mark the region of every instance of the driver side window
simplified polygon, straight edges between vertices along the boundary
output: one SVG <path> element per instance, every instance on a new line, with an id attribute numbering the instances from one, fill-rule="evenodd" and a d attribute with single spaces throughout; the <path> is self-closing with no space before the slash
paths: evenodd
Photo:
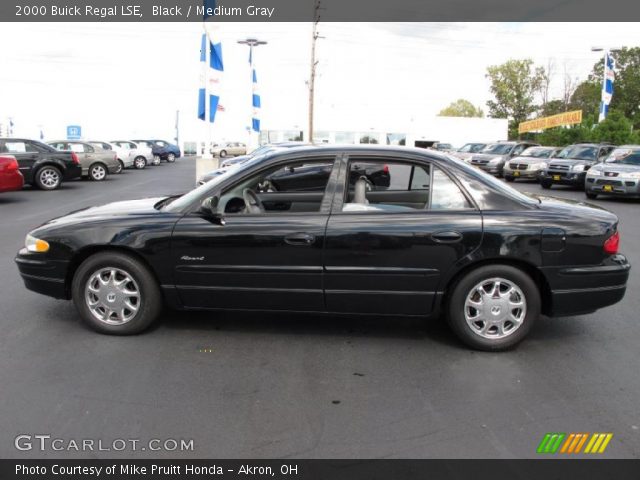
<path id="1" fill-rule="evenodd" d="M 241 214 L 272 214 L 295 213 L 315 213 L 321 210 L 326 190 L 334 165 L 334 159 L 292 161 L 257 173 L 224 191 L 220 198 L 218 210 L 228 215 Z"/>

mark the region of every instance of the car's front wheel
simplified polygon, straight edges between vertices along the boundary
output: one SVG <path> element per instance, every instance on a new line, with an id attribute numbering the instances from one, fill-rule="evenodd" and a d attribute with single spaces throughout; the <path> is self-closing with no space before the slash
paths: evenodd
<path id="1" fill-rule="evenodd" d="M 593 193 L 588 191 L 585 191 L 585 194 L 588 199 L 597 199 L 598 195 L 597 193 Z"/>
<path id="2" fill-rule="evenodd" d="M 487 351 L 499 351 L 509 349 L 523 340 L 540 314 L 541 308 L 540 292 L 531 277 L 518 268 L 506 265 L 488 265 L 476 269 L 465 275 L 453 288 L 448 303 L 448 321 L 455 334 L 466 344 L 475 349 Z"/>
<path id="3" fill-rule="evenodd" d="M 220 159 L 221 158 L 225 158 L 227 155 L 227 154 L 226 150 L 221 150 L 219 154 Z"/>
<path id="4" fill-rule="evenodd" d="M 134 167 L 137 169 L 143 169 L 146 167 L 147 163 L 146 158 L 142 156 L 139 156 L 134 159 Z"/>
<path id="5" fill-rule="evenodd" d="M 550 189 L 552 185 L 552 181 L 550 180 L 545 179 L 541 179 L 540 182 L 541 187 L 544 189 Z"/>
<path id="6" fill-rule="evenodd" d="M 171 153 L 167 155 L 167 162 L 171 163 L 175 162 L 176 158 L 175 154 Z"/>
<path id="7" fill-rule="evenodd" d="M 516 179 L 513 176 L 505 175 L 504 178 L 506 182 L 512 182 Z"/>
<path id="8" fill-rule="evenodd" d="M 162 307 L 161 293 L 154 277 L 142 263 L 129 255 L 113 252 L 103 252 L 91 256 L 82 263 L 74 275 L 72 286 L 72 295 L 74 303 L 84 322 L 94 329 L 102 333 L 118 335 L 136 334 L 147 328 L 160 314 Z"/>

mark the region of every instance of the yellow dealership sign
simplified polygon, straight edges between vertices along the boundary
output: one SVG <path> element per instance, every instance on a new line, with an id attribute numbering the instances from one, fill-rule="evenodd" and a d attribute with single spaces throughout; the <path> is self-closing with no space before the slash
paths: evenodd
<path id="1" fill-rule="evenodd" d="M 555 127 L 578 124 L 582 122 L 582 110 L 578 110 L 563 113 L 547 117 L 544 117 L 520 123 L 518 129 L 519 133 L 525 133 L 525 132 L 542 130 Z"/>

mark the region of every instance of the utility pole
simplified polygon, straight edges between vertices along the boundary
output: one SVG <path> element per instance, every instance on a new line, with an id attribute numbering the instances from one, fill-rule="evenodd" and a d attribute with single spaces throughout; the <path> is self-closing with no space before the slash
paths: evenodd
<path id="1" fill-rule="evenodd" d="M 179 110 L 176 110 L 175 127 L 175 141 L 177 146 L 180 146 L 179 141 Z"/>
<path id="2" fill-rule="evenodd" d="M 309 85 L 308 114 L 308 127 L 309 143 L 313 143 L 314 133 L 314 101 L 315 85 L 316 67 L 318 62 L 316 60 L 316 42 L 320 37 L 317 31 L 317 27 L 320 19 L 320 0 L 315 0 L 314 5 L 314 19 L 312 33 L 311 58 L 311 63 Z"/>

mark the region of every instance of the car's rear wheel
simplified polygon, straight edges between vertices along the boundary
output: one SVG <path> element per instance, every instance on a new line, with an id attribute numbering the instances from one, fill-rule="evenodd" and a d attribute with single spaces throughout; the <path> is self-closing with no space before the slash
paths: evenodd
<path id="1" fill-rule="evenodd" d="M 499 351 L 509 349 L 523 340 L 540 314 L 541 308 L 540 293 L 535 283 L 527 274 L 515 267 L 506 265 L 488 265 L 469 272 L 453 288 L 447 307 L 448 321 L 455 334 L 466 344 L 475 349 L 487 351 Z"/>
<path id="2" fill-rule="evenodd" d="M 156 166 L 160 165 L 161 161 L 161 157 L 158 155 L 154 155 L 153 158 L 153 165 Z"/>
<path id="3" fill-rule="evenodd" d="M 598 195 L 597 193 L 593 193 L 588 191 L 586 191 L 585 194 L 588 199 L 597 199 Z"/>
<path id="4" fill-rule="evenodd" d="M 219 154 L 220 158 L 224 158 L 228 155 L 227 154 L 226 150 L 221 150 Z"/>
<path id="5" fill-rule="evenodd" d="M 167 155 L 167 162 L 171 163 L 175 162 L 176 158 L 175 154 L 171 153 Z"/>
<path id="6" fill-rule="evenodd" d="M 107 168 L 104 164 L 100 163 L 96 163 L 89 166 L 88 174 L 89 178 L 93 181 L 102 181 L 106 179 L 108 173 Z"/>
<path id="7" fill-rule="evenodd" d="M 552 185 L 552 181 L 545 179 L 541 179 L 540 182 L 540 184 L 543 189 L 550 189 Z"/>
<path id="8" fill-rule="evenodd" d="M 37 187 L 43 190 L 54 190 L 60 187 L 62 180 L 62 175 L 61 171 L 57 167 L 51 166 L 45 166 L 39 169 L 38 169 L 34 176 L 34 180 Z"/>
<path id="9" fill-rule="evenodd" d="M 137 169 L 144 169 L 146 166 L 147 165 L 146 158 L 142 156 L 139 156 L 134 159 L 134 167 Z"/>
<path id="10" fill-rule="evenodd" d="M 124 163 L 122 160 L 118 159 L 119 168 L 114 172 L 117 174 L 121 174 L 124 170 L 125 168 Z"/>
<path id="11" fill-rule="evenodd" d="M 153 276 L 143 264 L 129 255 L 113 252 L 103 252 L 91 256 L 82 263 L 74 275 L 72 286 L 72 295 L 74 303 L 84 322 L 95 330 L 104 333 L 118 335 L 136 334 L 147 328 L 160 314 L 162 307 L 161 293 L 157 283 Z"/>

